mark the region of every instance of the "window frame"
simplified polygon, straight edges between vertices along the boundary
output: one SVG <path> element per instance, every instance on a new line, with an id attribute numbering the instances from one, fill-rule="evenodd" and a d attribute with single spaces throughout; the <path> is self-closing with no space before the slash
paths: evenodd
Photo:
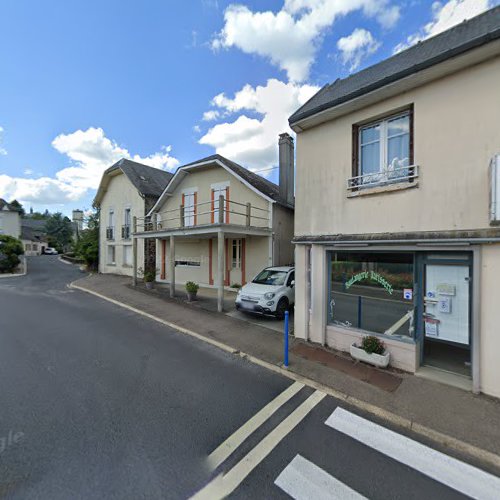
<path id="1" fill-rule="evenodd" d="M 240 238 L 238 239 L 233 239 L 231 249 L 232 249 L 231 254 L 231 269 L 236 270 L 241 269 L 242 263 L 242 239 Z M 235 249 L 236 251 L 236 258 L 235 255 Z"/>
<path id="2" fill-rule="evenodd" d="M 375 119 L 363 121 L 352 125 L 352 168 L 351 173 L 353 178 L 364 175 L 361 170 L 361 141 L 360 136 L 363 129 L 374 126 L 378 124 L 387 123 L 391 120 L 400 117 L 409 116 L 409 167 L 414 165 L 414 104 L 410 105 L 397 111 L 393 111 Z M 387 156 L 387 151 L 388 137 L 386 133 L 381 131 L 381 136 L 379 140 L 380 144 L 380 158 L 379 171 L 373 174 L 382 172 L 382 166 Z M 413 177 L 407 180 L 413 183 Z M 387 126 L 383 127 L 386 131 Z M 358 186 L 356 189 L 363 186 Z"/>

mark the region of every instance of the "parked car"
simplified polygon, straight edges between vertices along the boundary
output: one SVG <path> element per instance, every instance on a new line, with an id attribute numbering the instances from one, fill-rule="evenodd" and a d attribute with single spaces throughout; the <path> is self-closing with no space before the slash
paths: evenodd
<path id="1" fill-rule="evenodd" d="M 57 255 L 58 253 L 58 252 L 55 248 L 51 247 L 46 247 L 44 251 L 44 254 L 49 255 Z"/>
<path id="2" fill-rule="evenodd" d="M 290 309 L 294 304 L 294 267 L 282 267 L 272 267 L 266 268 L 257 275 L 253 280 L 242 287 L 238 292 L 235 305 L 237 310 L 254 313 L 270 315 L 275 315 L 278 319 L 282 319 L 286 311 Z"/>

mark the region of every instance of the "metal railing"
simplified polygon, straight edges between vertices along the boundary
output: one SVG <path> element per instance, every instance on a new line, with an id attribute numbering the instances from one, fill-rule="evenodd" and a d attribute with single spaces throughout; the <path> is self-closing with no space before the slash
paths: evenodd
<path id="1" fill-rule="evenodd" d="M 121 235 L 122 239 L 130 239 L 131 235 L 131 228 L 130 224 L 126 224 L 121 226 Z"/>
<path id="2" fill-rule="evenodd" d="M 106 239 L 109 240 L 113 240 L 114 238 L 114 226 L 108 226 L 106 229 Z"/>
<path id="3" fill-rule="evenodd" d="M 214 224 L 231 224 L 251 227 L 270 227 L 270 210 L 255 206 L 250 203 L 243 203 L 231 200 L 226 200 L 224 196 L 221 196 L 216 200 L 197 203 L 194 205 L 181 205 L 177 208 L 167 210 L 153 214 L 149 217 L 138 217 L 137 220 L 138 231 L 157 231 L 202 226 Z"/>
<path id="4" fill-rule="evenodd" d="M 347 190 L 353 190 L 371 187 L 383 186 L 389 184 L 400 182 L 413 182 L 414 179 L 418 177 L 418 165 L 413 165 L 408 167 L 388 168 L 380 172 L 370 173 L 349 178 L 347 181 Z"/>

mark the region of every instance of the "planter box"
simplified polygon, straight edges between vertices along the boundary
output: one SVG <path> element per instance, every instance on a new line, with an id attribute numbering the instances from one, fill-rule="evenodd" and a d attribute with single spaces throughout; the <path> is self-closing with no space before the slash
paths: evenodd
<path id="1" fill-rule="evenodd" d="M 370 364 L 381 368 L 385 368 L 389 365 L 390 357 L 390 352 L 386 351 L 381 355 L 373 353 L 368 353 L 363 349 L 352 344 L 350 348 L 350 353 L 353 358 Z"/>
<path id="2" fill-rule="evenodd" d="M 191 302 L 196 300 L 197 296 L 197 292 L 187 292 L 187 296 L 188 302 Z"/>
<path id="3" fill-rule="evenodd" d="M 154 282 L 145 282 L 145 285 L 146 289 L 150 290 L 154 288 Z"/>

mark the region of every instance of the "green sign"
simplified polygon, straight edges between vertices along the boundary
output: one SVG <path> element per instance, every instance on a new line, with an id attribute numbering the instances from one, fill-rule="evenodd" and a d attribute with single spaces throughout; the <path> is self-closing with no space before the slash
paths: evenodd
<path id="1" fill-rule="evenodd" d="M 378 273 L 374 271 L 363 271 L 351 277 L 345 284 L 345 288 L 348 289 L 354 284 L 358 282 L 366 279 L 370 279 L 370 280 L 380 284 L 388 293 L 392 295 L 393 291 L 392 285 L 382 276 Z"/>

